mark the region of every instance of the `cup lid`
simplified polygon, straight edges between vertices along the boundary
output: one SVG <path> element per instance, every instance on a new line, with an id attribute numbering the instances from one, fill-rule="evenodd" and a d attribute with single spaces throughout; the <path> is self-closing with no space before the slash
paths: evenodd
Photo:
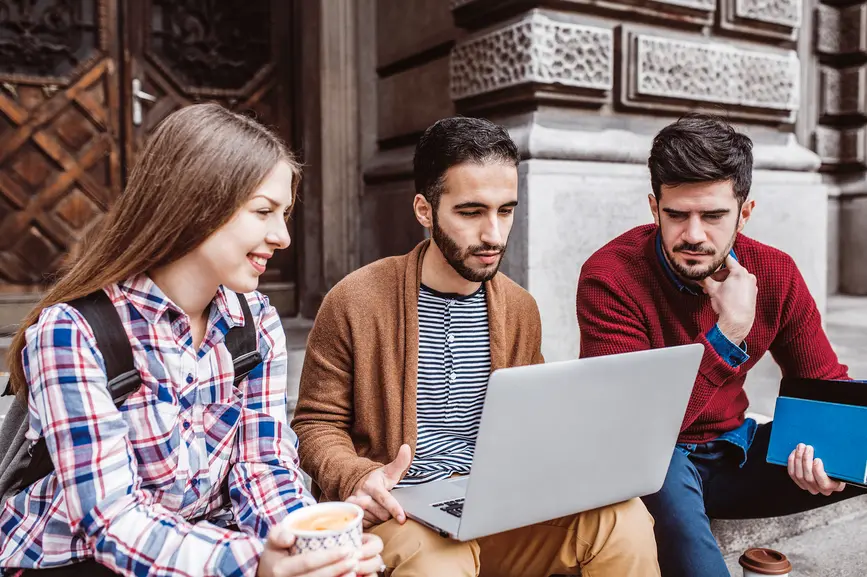
<path id="1" fill-rule="evenodd" d="M 751 548 L 744 552 L 739 560 L 739 564 L 746 569 L 762 575 L 785 575 L 792 570 L 792 565 L 785 555 L 775 550 L 764 548 Z"/>

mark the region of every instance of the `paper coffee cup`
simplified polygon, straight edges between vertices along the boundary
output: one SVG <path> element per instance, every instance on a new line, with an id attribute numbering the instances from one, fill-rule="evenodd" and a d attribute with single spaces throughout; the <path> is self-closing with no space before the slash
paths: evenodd
<path id="1" fill-rule="evenodd" d="M 762 548 L 751 548 L 744 552 L 739 559 L 739 563 L 743 568 L 743 577 L 788 576 L 792 569 L 792 565 L 785 555 L 772 549 Z"/>
<path id="2" fill-rule="evenodd" d="M 281 526 L 286 526 L 295 536 L 295 541 L 290 549 L 290 554 L 295 555 L 306 552 L 343 547 L 351 547 L 357 550 L 361 549 L 363 511 L 358 505 L 342 502 L 327 502 L 301 508 L 292 512 L 281 522 Z"/>

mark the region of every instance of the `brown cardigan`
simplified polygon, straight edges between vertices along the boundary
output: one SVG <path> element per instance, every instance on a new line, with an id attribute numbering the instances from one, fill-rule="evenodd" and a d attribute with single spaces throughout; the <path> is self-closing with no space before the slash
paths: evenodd
<path id="1" fill-rule="evenodd" d="M 353 272 L 335 286 L 324 299 L 309 337 L 300 384 L 299 399 L 292 425 L 298 436 L 301 466 L 310 475 L 326 500 L 345 500 L 365 475 L 395 458 L 402 443 L 408 443 L 414 454 L 417 437 L 418 299 L 422 259 L 429 241 L 424 241 L 407 255 L 382 259 Z M 541 322 L 536 302 L 528 292 L 501 273 L 486 284 L 492 369 L 545 362 L 541 352 Z"/>

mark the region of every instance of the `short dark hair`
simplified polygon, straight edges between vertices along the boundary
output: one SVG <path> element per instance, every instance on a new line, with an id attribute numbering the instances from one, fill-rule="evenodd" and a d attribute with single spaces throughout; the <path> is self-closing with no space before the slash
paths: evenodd
<path id="1" fill-rule="evenodd" d="M 654 138 L 648 162 L 652 188 L 658 201 L 661 197 L 661 185 L 675 186 L 688 183 L 713 182 L 731 180 L 739 206 L 747 199 L 751 186 L 753 161 L 752 152 L 752 141 L 745 135 L 738 132 L 721 117 L 705 114 L 692 113 L 665 127 Z"/>
<path id="2" fill-rule="evenodd" d="M 445 192 L 444 187 L 445 174 L 450 167 L 465 163 L 499 163 L 517 166 L 519 159 L 517 148 L 505 128 L 483 119 L 466 117 L 451 117 L 440 120 L 425 130 L 418 143 L 414 154 L 413 167 L 416 191 L 424 196 L 434 209 L 438 208 L 441 195 Z"/>

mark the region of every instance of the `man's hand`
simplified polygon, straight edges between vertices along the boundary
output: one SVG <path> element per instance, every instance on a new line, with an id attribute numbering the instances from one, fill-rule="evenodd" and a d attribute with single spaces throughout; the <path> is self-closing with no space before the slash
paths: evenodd
<path id="1" fill-rule="evenodd" d="M 411 463 L 411 451 L 409 445 L 404 444 L 400 448 L 397 456 L 393 462 L 373 471 L 359 481 L 352 496 L 347 501 L 359 505 L 365 511 L 363 523 L 365 529 L 384 522 L 394 517 L 400 524 L 405 523 L 406 517 L 402 508 L 390 492 L 399 481 L 401 476 Z"/>
<path id="2" fill-rule="evenodd" d="M 755 275 L 751 274 L 729 254 L 725 261 L 726 268 L 722 269 L 699 283 L 706 294 L 710 297 L 713 310 L 719 315 L 718 326 L 721 332 L 732 342 L 738 346 L 745 340 L 753 325 L 755 316 L 757 289 L 757 281 Z"/>
<path id="3" fill-rule="evenodd" d="M 789 475 L 799 487 L 815 495 L 820 493 L 827 496 L 845 489 L 846 484 L 829 478 L 825 472 L 822 460 L 813 458 L 814 452 L 813 447 L 800 444 L 789 456 L 787 465 Z"/>

